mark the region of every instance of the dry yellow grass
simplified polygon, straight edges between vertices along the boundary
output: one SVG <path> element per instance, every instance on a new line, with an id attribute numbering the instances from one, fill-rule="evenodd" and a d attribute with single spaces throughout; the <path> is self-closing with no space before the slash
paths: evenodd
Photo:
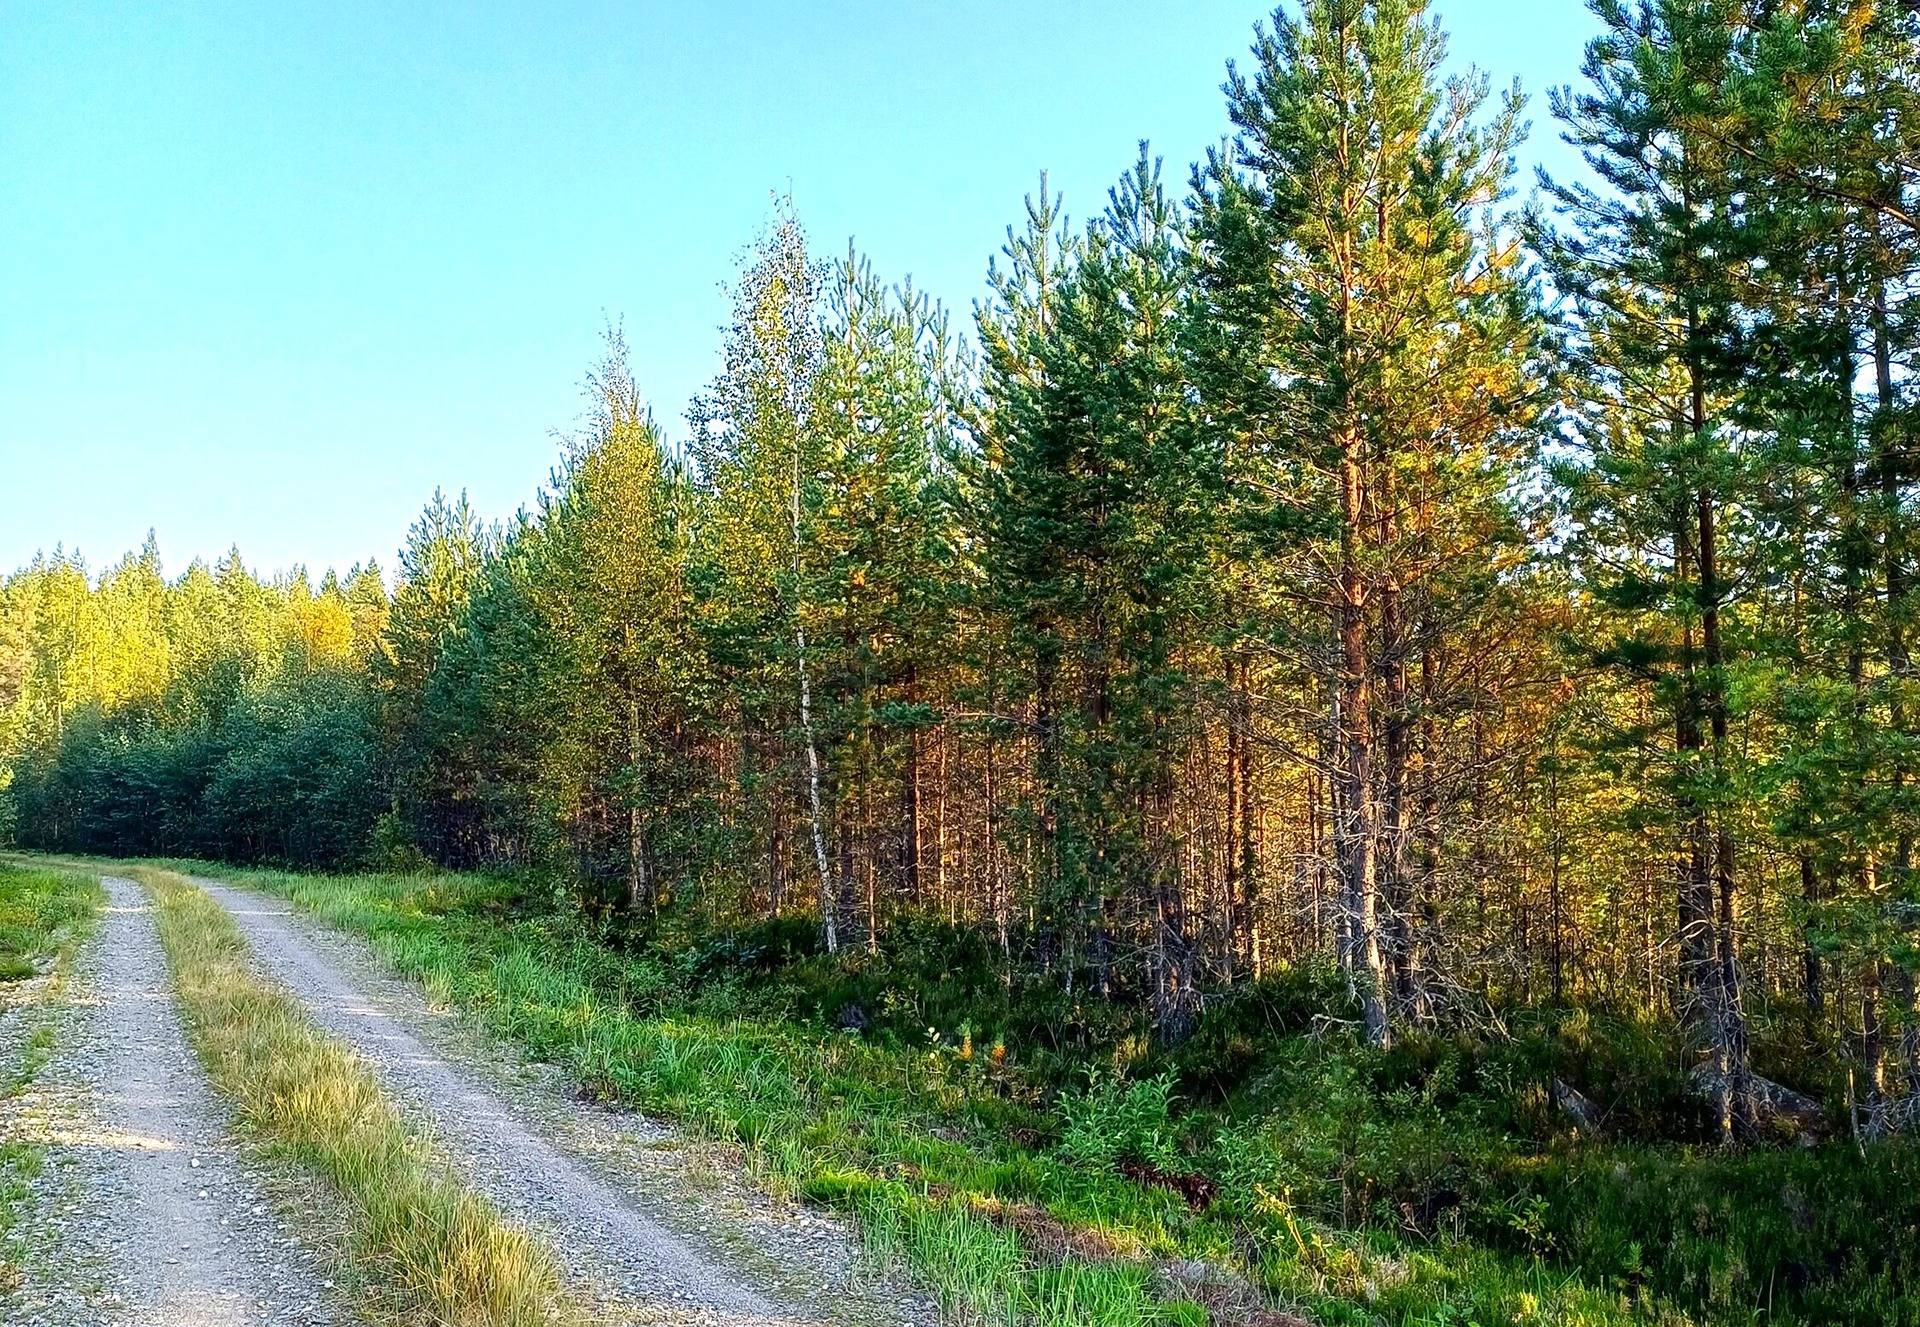
<path id="1" fill-rule="evenodd" d="M 546 1327 L 583 1320 L 564 1289 L 553 1257 L 534 1237 L 506 1222 L 489 1203 L 459 1182 L 387 1099 L 366 1064 L 312 1023 L 294 998 L 253 971 L 246 944 L 226 914 L 199 889 L 171 873 L 143 868 L 134 871 L 156 900 L 160 933 L 190 1036 L 214 1084 L 233 1099 L 242 1119 L 267 1146 L 316 1172 L 338 1193 L 345 1206 L 355 1262 L 402 1315 L 452 1327 Z"/>

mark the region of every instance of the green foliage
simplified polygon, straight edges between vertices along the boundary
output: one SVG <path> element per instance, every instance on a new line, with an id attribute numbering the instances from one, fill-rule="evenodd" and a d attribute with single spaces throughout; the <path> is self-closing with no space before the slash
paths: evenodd
<path id="1" fill-rule="evenodd" d="M 92 711 L 69 721 L 55 750 L 17 771 L 16 795 L 26 815 L 26 845 L 111 854 L 218 852 L 232 859 L 337 867 L 365 857 L 380 803 L 379 758 L 371 699 L 358 678 L 329 671 L 285 678 L 234 699 L 216 730 L 198 727 L 176 730 L 116 720 Z"/>
<path id="2" fill-rule="evenodd" d="M 90 927 L 104 896 L 96 880 L 69 871 L 34 868 L 0 863 L 0 982 L 17 981 L 50 969 L 59 956 L 69 952 Z"/>
<path id="3" fill-rule="evenodd" d="M 977 499 L 986 598 L 1008 627 L 1035 698 L 1036 776 L 1023 817 L 1046 828 L 1036 885 L 1068 962 L 1097 983 L 1110 983 L 1116 919 L 1157 906 L 1164 930 L 1143 985 L 1154 991 L 1152 1017 L 1159 1033 L 1176 1042 L 1192 1028 L 1198 997 L 1176 856 L 1157 828 L 1173 800 L 1178 749 L 1192 737 L 1193 683 L 1181 659 L 1211 621 L 1205 555 L 1217 510 L 1219 454 L 1215 441 L 1186 414 L 1190 390 L 1181 359 L 1189 262 L 1184 215 L 1163 189 L 1159 164 L 1143 143 L 1137 164 L 1111 192 L 1108 209 L 1074 242 L 1056 235 L 1057 216 L 1043 188 L 1025 236 L 1009 238 L 1007 271 L 994 273 L 995 299 L 979 313 L 987 361 Z M 1072 258 L 1064 269 L 1052 266 L 1056 247 Z"/>
<path id="4" fill-rule="evenodd" d="M 1158 1167 L 1172 1167 L 1176 1161 L 1172 1122 L 1173 1086 L 1171 1075 L 1127 1081 L 1102 1077 L 1091 1071 L 1085 1088 L 1063 1092 L 1055 1104 L 1061 1121 L 1058 1148 L 1063 1157 L 1093 1169 L 1109 1169 L 1119 1161 L 1135 1161 Z"/>
<path id="5" fill-rule="evenodd" d="M 0 1112 L 30 1087 L 52 1054 L 63 1012 L 57 1003 L 67 967 L 77 947 L 92 931 L 105 896 L 96 878 L 73 871 L 0 861 L 0 1015 L 5 1035 L 0 1038 Z M 24 1136 L 0 1140 L 0 1297 L 5 1297 L 21 1277 L 18 1261 L 24 1250 L 15 1229 L 27 1204 L 37 1201 L 36 1183 L 45 1168 L 46 1152 L 39 1142 Z"/>
<path id="6" fill-rule="evenodd" d="M 367 664 L 385 616 L 386 595 L 376 568 L 356 568 L 344 581 L 330 574 L 315 588 L 300 571 L 263 585 L 233 553 L 211 568 L 197 562 L 172 584 L 164 580 L 152 541 L 93 583 L 76 559 L 41 559 L 5 583 L 0 615 L 25 632 L 23 655 L 0 666 L 18 668 L 0 691 L 0 775 L 22 844 L 115 853 L 195 852 L 317 865 L 341 865 L 363 857 L 383 783 Z"/>
<path id="7" fill-rule="evenodd" d="M 373 939 L 396 964 L 610 1099 L 671 1113 L 745 1146 L 774 1181 L 862 1214 L 972 1313 L 1118 1321 L 1192 1317 L 1153 1303 L 1143 1269 L 1175 1255 L 1226 1259 L 1328 1322 L 1898 1321 L 1912 1272 L 1903 1247 L 1861 1246 L 1875 1204 L 1902 1230 L 1903 1149 L 1777 1154 L 1755 1073 L 1817 1096 L 1829 1127 L 1877 1144 L 1920 1115 L 1920 689 L 1914 681 L 1920 11 L 1905 0 L 1815 0 L 1789 6 L 1599 0 L 1582 85 L 1551 104 L 1599 186 L 1543 180 L 1543 205 L 1506 217 L 1523 102 L 1454 65 L 1427 0 L 1302 0 L 1279 9 L 1224 84 L 1232 130 L 1176 197 L 1145 145 L 1087 225 L 1072 225 L 1045 180 L 990 272 L 973 355 L 923 293 L 885 284 L 858 251 L 824 264 L 787 200 L 738 271 L 719 367 L 677 442 L 646 407 L 616 327 L 587 381 L 586 416 L 534 504 L 499 529 L 438 492 L 409 533 L 391 598 L 378 570 L 261 580 L 233 553 L 168 579 L 152 542 L 101 573 L 59 551 L 0 581 L 0 833 L 36 846 L 391 870 L 394 875 L 278 885 Z M 513 884 L 428 873 L 453 866 L 510 871 Z M 1571 1088 L 1601 1117 L 1570 1128 Z"/>
<path id="8" fill-rule="evenodd" d="M 1353 1017 L 1345 982 L 1332 964 L 1313 959 L 1238 987 L 1211 1002 L 1194 1035 L 1169 1053 L 1168 1062 L 1184 1095 L 1208 1099 L 1222 1099 L 1248 1085 L 1266 1065 L 1277 1041 L 1308 1033 L 1317 1017 L 1330 1014 L 1344 1019 Z"/>

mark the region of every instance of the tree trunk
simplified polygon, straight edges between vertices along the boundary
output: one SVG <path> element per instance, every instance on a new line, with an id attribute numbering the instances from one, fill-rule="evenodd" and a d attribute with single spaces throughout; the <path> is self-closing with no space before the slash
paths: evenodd
<path id="1" fill-rule="evenodd" d="M 1341 472 L 1342 529 L 1337 614 L 1340 655 L 1337 737 L 1340 757 L 1336 770 L 1340 808 L 1339 850 L 1345 930 L 1344 963 L 1358 999 L 1368 1040 L 1382 1049 L 1390 1045 L 1391 1033 L 1386 1001 L 1386 969 L 1380 940 L 1375 852 L 1377 841 L 1372 795 L 1372 752 L 1371 679 L 1373 671 L 1365 614 L 1366 594 L 1358 561 L 1364 506 L 1358 431 L 1350 427 L 1343 432 Z"/>
<path id="2" fill-rule="evenodd" d="M 1247 935 L 1247 918 L 1243 915 L 1241 875 L 1243 864 L 1237 845 L 1241 822 L 1241 799 L 1245 786 L 1241 775 L 1242 747 L 1235 659 L 1228 654 L 1223 660 L 1223 678 L 1226 689 L 1224 725 L 1224 793 L 1223 894 L 1226 936 L 1224 964 L 1229 983 L 1237 974 Z"/>
<path id="3" fill-rule="evenodd" d="M 1877 1139 L 1886 1133 L 1887 1109 L 1887 1080 L 1884 1029 L 1880 1011 L 1882 964 L 1877 960 L 1866 963 L 1862 978 L 1861 1006 L 1862 1022 L 1861 1054 L 1866 1082 L 1865 1126 L 1863 1131 L 1868 1138 Z"/>
<path id="4" fill-rule="evenodd" d="M 628 731 L 629 761 L 633 776 L 628 792 L 628 906 L 631 913 L 654 908 L 654 891 L 645 835 L 645 812 L 641 804 L 641 790 L 638 775 L 641 763 L 641 725 L 640 704 L 637 696 L 630 696 L 628 706 Z"/>
<path id="5" fill-rule="evenodd" d="M 906 767 L 903 778 L 904 815 L 902 865 L 903 886 L 916 907 L 922 903 L 922 849 L 921 740 L 919 728 L 915 727 L 907 733 Z M 919 701 L 917 678 L 910 664 L 906 679 L 906 695 L 910 704 Z"/>
<path id="6" fill-rule="evenodd" d="M 1909 578 L 1906 563 L 1903 454 L 1896 436 L 1896 404 L 1885 281 L 1875 287 L 1873 309 L 1873 352 L 1876 386 L 1876 409 L 1873 430 L 1873 458 L 1879 484 L 1883 520 L 1882 553 L 1885 606 L 1885 658 L 1889 675 L 1888 726 L 1896 740 L 1908 735 L 1903 692 L 1912 668 L 1904 627 Z M 1907 1018 L 1899 1043 L 1899 1061 L 1909 1097 L 1920 1098 L 1920 1007 L 1913 973 L 1896 965 L 1892 985 Z M 1913 866 L 1913 840 L 1904 823 L 1896 839 L 1891 867 L 1896 892 L 1905 893 Z M 1907 778 L 1905 761 L 1896 761 L 1890 775 L 1892 801 L 1900 803 Z"/>
<path id="7" fill-rule="evenodd" d="M 1734 841 L 1724 810 L 1717 812 L 1712 854 L 1714 891 L 1718 907 L 1711 1031 L 1715 1058 L 1726 1085 L 1721 1104 L 1722 1140 L 1731 1143 L 1736 1125 L 1751 1126 L 1747 1089 L 1747 1033 L 1736 944 L 1736 881 Z M 1718 572 L 1715 498 L 1710 490 L 1702 489 L 1696 499 L 1699 576 L 1706 708 L 1715 774 L 1724 777 L 1730 756 L 1724 649 L 1720 629 L 1720 604 L 1723 591 Z M 1706 428 L 1703 387 L 1696 372 L 1693 385 L 1693 427 L 1697 436 Z"/>
<path id="8" fill-rule="evenodd" d="M 1682 806 L 1685 828 L 1684 850 L 1679 859 L 1677 911 L 1679 950 L 1677 1012 L 1697 1027 L 1704 1022 L 1700 1002 L 1707 998 L 1712 944 L 1709 902 L 1710 887 L 1706 821 L 1695 796 L 1686 794 Z M 1704 744 L 1699 719 L 1701 702 L 1691 621 L 1682 626 L 1681 685 L 1674 716 L 1676 749 L 1683 764 L 1698 761 Z M 1684 588 L 1691 577 L 1693 539 L 1683 521 L 1675 530 L 1676 581 Z"/>
<path id="9" fill-rule="evenodd" d="M 824 948 L 830 955 L 838 952 L 839 944 L 835 891 L 825 842 L 821 788 L 821 765 L 813 717 L 802 574 L 802 467 L 799 438 L 796 434 L 792 461 L 791 494 L 792 570 L 794 578 L 794 610 L 795 662 L 800 716 L 805 749 L 810 835 L 818 876 L 818 894 Z"/>
<path id="10" fill-rule="evenodd" d="M 1238 859 L 1242 898 L 1241 914 L 1246 930 L 1247 959 L 1253 976 L 1257 981 L 1263 973 L 1260 849 L 1255 803 L 1252 767 L 1252 708 L 1248 661 L 1243 657 L 1239 662 L 1234 721 L 1240 734 L 1240 758 L 1237 765 L 1239 785 L 1237 800 L 1240 818 L 1233 850 Z"/>
<path id="11" fill-rule="evenodd" d="M 1802 935 L 1802 974 L 1803 996 L 1809 1012 L 1817 1022 L 1825 1015 L 1825 990 L 1822 958 L 1815 942 L 1816 921 L 1812 914 L 1819 901 L 1818 875 L 1811 854 L 1804 851 L 1798 855 L 1803 901 L 1809 915 Z"/>
<path id="12" fill-rule="evenodd" d="M 1407 806 L 1409 747 L 1407 671 L 1402 656 L 1400 590 L 1390 577 L 1381 588 L 1379 652 L 1384 658 L 1381 674 L 1384 706 L 1379 819 L 1380 846 L 1376 858 L 1383 918 L 1383 949 L 1394 1002 L 1403 1013 L 1411 1008 L 1413 997 L 1410 963 L 1413 927 L 1407 855 Z M 1383 498 L 1383 505 L 1392 504 L 1390 492 Z"/>

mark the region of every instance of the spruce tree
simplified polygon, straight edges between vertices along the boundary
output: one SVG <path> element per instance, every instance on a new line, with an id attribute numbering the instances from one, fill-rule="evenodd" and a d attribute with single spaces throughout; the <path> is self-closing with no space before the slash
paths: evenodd
<path id="1" fill-rule="evenodd" d="M 425 745 L 424 720 L 432 679 L 446 641 L 458 630 L 491 543 L 463 493 L 456 501 L 438 491 L 409 532 L 372 676 L 381 694 L 381 713 L 399 818 L 421 836 L 423 845 L 456 861 L 473 861 L 471 783 L 466 770 L 437 766 Z"/>

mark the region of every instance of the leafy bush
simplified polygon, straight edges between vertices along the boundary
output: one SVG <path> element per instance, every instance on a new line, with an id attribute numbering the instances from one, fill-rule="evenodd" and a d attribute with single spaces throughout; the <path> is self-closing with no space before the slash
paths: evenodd
<path id="1" fill-rule="evenodd" d="M 1058 1149 L 1062 1156 L 1091 1168 L 1106 1169 L 1126 1159 L 1168 1169 L 1176 1164 L 1175 1131 L 1172 1123 L 1173 1081 L 1171 1074 L 1125 1082 L 1090 1071 L 1086 1087 L 1062 1093 L 1056 1106 L 1061 1125 Z"/>
<path id="2" fill-rule="evenodd" d="M 381 871 L 400 873 L 414 873 L 427 869 L 429 864 L 424 854 L 415 843 L 404 818 L 390 809 L 380 814 L 373 824 L 369 864 Z"/>
<path id="3" fill-rule="evenodd" d="M 110 855 L 215 854 L 233 860 L 337 868 L 361 861 L 371 840 L 381 800 L 372 698 L 360 678 L 322 668 L 238 695 L 219 715 L 177 729 L 158 726 L 137 709 L 109 716 L 96 707 L 83 710 L 63 729 L 56 747 L 22 761 L 14 772 L 13 796 L 27 846 Z"/>

